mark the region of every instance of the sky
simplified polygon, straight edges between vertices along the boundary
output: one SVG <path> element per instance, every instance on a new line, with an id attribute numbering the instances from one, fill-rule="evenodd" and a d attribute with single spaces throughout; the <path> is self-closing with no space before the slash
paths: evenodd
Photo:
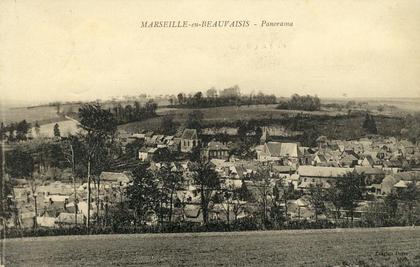
<path id="1" fill-rule="evenodd" d="M 154 95 L 184 92 L 205 91 L 213 86 L 218 89 L 239 85 L 243 93 L 258 92 L 273 93 L 279 96 L 288 96 L 294 93 L 317 95 L 321 97 L 420 97 L 420 1 L 374 0 L 333 1 L 329 0 L 317 1 L 192 1 L 76 0 L 70 1 L 42 0 L 1 0 L 0 5 L 0 90 L 3 99 L 21 102 L 45 102 L 54 101 L 107 99 L 113 96 L 147 94 Z M 249 20 L 252 26 L 244 28 L 140 28 L 141 21 L 178 20 L 193 22 L 213 20 Z M 262 20 L 273 22 L 293 22 L 293 27 L 259 27 Z"/>

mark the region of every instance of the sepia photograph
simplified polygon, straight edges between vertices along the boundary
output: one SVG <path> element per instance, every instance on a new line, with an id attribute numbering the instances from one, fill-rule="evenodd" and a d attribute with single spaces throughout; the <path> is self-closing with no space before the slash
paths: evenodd
<path id="1" fill-rule="evenodd" d="M 244 1 L 140 0 L 1 0 L 0 9 L 0 267 L 19 266 L 397 266 L 413 267 L 420 264 L 420 0 L 279 0 Z"/>

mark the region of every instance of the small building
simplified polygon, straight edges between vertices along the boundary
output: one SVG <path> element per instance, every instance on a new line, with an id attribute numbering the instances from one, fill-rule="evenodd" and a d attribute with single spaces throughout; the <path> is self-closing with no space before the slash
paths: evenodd
<path id="1" fill-rule="evenodd" d="M 106 183 L 111 184 L 115 184 L 124 185 L 130 183 L 133 179 L 133 178 L 130 173 L 126 172 L 102 172 L 100 175 L 100 179 L 101 183 L 105 184 Z"/>
<path id="2" fill-rule="evenodd" d="M 308 166 L 304 165 L 306 166 L 301 166 L 297 169 L 297 173 L 300 177 L 300 183 L 307 184 L 319 184 L 323 185 L 325 182 L 325 186 L 334 185 L 337 179 L 339 179 L 353 171 L 353 168 L 329 167 Z"/>
<path id="3" fill-rule="evenodd" d="M 199 141 L 197 131 L 196 129 L 185 129 L 181 137 L 181 152 L 186 152 L 186 153 L 190 152 L 196 147 L 199 145 Z"/>
<path id="4" fill-rule="evenodd" d="M 291 159 L 298 159 L 300 155 L 299 145 L 296 143 L 288 143 L 272 142 L 268 142 L 263 145 L 262 144 L 261 150 L 257 151 L 257 159 L 261 161 L 279 161 L 284 158 Z"/>
<path id="5" fill-rule="evenodd" d="M 210 142 L 209 142 L 205 150 L 204 151 L 204 156 L 209 159 L 228 159 L 229 155 L 229 148 L 220 142 L 216 141 L 212 141 Z"/>
<path id="6" fill-rule="evenodd" d="M 138 154 L 138 159 L 142 161 L 144 161 L 148 160 L 149 153 L 148 155 L 149 148 L 145 147 L 141 147 L 143 148 L 139 149 Z"/>
<path id="7" fill-rule="evenodd" d="M 355 166 L 354 170 L 357 174 L 366 176 L 365 177 L 365 181 L 364 181 L 366 185 L 376 184 L 381 183 L 385 176 L 385 172 L 382 169 L 374 167 L 356 166 Z"/>

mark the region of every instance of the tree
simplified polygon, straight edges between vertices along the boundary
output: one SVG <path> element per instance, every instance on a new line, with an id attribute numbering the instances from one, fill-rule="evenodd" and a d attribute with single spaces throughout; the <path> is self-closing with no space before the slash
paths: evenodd
<path id="1" fill-rule="evenodd" d="M 368 113 L 366 113 L 365 118 L 363 124 L 363 130 L 364 128 L 366 132 L 372 134 L 377 134 L 377 129 L 375 121 L 373 117 Z"/>
<path id="2" fill-rule="evenodd" d="M 164 116 L 163 116 L 160 129 L 161 129 L 162 134 L 169 135 L 173 135 L 176 131 L 177 126 L 175 122 L 174 121 L 174 117 L 171 115 L 166 115 Z"/>
<path id="3" fill-rule="evenodd" d="M 414 143 L 416 143 L 420 141 L 420 112 L 416 112 L 418 113 L 407 115 L 404 121 L 404 128 L 405 129 L 401 130 L 401 135 L 409 140 Z"/>
<path id="4" fill-rule="evenodd" d="M 158 148 L 155 154 L 153 155 L 152 160 L 156 162 L 169 161 L 171 161 L 173 156 L 171 152 L 168 148 Z"/>
<path id="5" fill-rule="evenodd" d="M 170 224 L 172 222 L 173 212 L 173 202 L 174 198 L 176 195 L 176 190 L 177 190 L 182 186 L 184 179 L 182 175 L 178 172 L 175 172 L 171 171 L 170 164 L 166 162 L 160 170 L 158 174 L 162 181 L 163 186 L 162 187 L 163 194 L 167 194 L 169 201 L 169 210 L 168 214 L 169 222 Z"/>
<path id="6" fill-rule="evenodd" d="M 34 160 L 32 156 L 28 151 L 28 150 L 22 147 L 16 147 L 16 148 L 5 153 L 5 167 L 6 173 L 10 174 L 13 177 L 31 177 L 33 173 L 34 169 Z"/>
<path id="7" fill-rule="evenodd" d="M 384 204 L 385 211 L 390 221 L 394 221 L 397 217 L 398 207 L 398 194 L 394 193 L 396 192 L 391 192 L 385 197 Z"/>
<path id="8" fill-rule="evenodd" d="M 88 189 L 88 208 L 87 229 L 89 232 L 90 222 L 90 210 L 91 188 L 91 172 L 99 177 L 100 172 L 109 165 L 109 161 L 110 157 L 107 157 L 110 151 L 109 147 L 113 143 L 116 130 L 117 124 L 112 114 L 109 110 L 103 110 L 99 104 L 86 104 L 79 109 L 79 115 L 81 126 L 86 132 L 84 139 L 87 149 L 87 167 Z M 97 198 L 97 207 L 99 210 L 99 198 Z M 98 177 L 98 191 L 99 189 L 100 181 Z"/>
<path id="9" fill-rule="evenodd" d="M 221 203 L 226 214 L 227 223 L 229 226 L 230 222 L 230 216 L 233 212 L 234 218 L 234 220 L 236 220 L 240 212 L 244 210 L 244 208 L 240 201 L 239 190 L 235 190 L 231 184 L 230 184 L 227 189 L 224 190 L 222 194 L 222 203 Z"/>
<path id="10" fill-rule="evenodd" d="M 159 193 L 158 184 L 159 182 L 156 176 L 149 170 L 147 164 L 141 164 L 133 170 L 134 181 L 126 189 L 129 207 L 134 210 L 134 223 L 137 224 L 138 222 L 143 223 L 145 220 L 145 216 L 148 211 L 156 211 L 158 208 Z"/>
<path id="11" fill-rule="evenodd" d="M 40 134 L 40 124 L 39 126 L 38 122 L 35 122 L 34 128 L 35 130 L 36 135 L 39 136 Z"/>
<path id="12" fill-rule="evenodd" d="M 262 214 L 262 218 L 264 223 L 267 222 L 268 218 L 269 201 L 273 196 L 273 189 L 271 184 L 271 180 L 270 169 L 266 167 L 259 167 L 257 171 L 253 175 L 253 180 L 254 180 L 259 193 L 258 202 L 259 202 L 263 212 Z"/>
<path id="13" fill-rule="evenodd" d="M 27 135 L 29 131 L 30 127 L 30 124 L 25 121 L 27 120 L 23 120 L 17 124 L 16 127 L 16 140 L 18 141 L 22 141 L 27 139 Z"/>
<path id="14" fill-rule="evenodd" d="M 201 105 L 202 97 L 203 97 L 202 92 L 198 91 L 200 92 L 195 93 L 193 98 L 194 98 L 195 105 L 199 106 Z"/>
<path id="15" fill-rule="evenodd" d="M 145 105 L 146 117 L 151 117 L 156 115 L 156 111 L 158 106 L 157 105 L 153 100 L 148 100 Z"/>
<path id="16" fill-rule="evenodd" d="M 254 201 L 252 193 L 249 190 L 245 182 L 246 181 L 242 181 L 241 187 L 238 190 L 238 196 L 240 200 L 251 202 Z"/>
<path id="17" fill-rule="evenodd" d="M 206 96 L 209 98 L 213 98 L 217 97 L 217 90 L 213 87 L 212 87 L 206 91 Z"/>
<path id="18" fill-rule="evenodd" d="M 57 122 L 54 126 L 54 136 L 56 137 L 60 137 L 61 135 L 60 136 L 60 131 L 58 123 Z"/>
<path id="19" fill-rule="evenodd" d="M 186 122 L 186 128 L 195 129 L 198 131 L 200 131 L 202 127 L 203 122 L 203 118 L 204 116 L 202 112 L 198 110 L 191 111 L 188 115 Z"/>
<path id="20" fill-rule="evenodd" d="M 12 192 L 12 187 L 9 180 L 6 180 L 4 169 L 5 162 L 3 157 L 4 155 L 3 147 L 4 146 L 0 145 L 0 162 L 1 166 L 0 177 L 0 221 L 1 225 L 5 230 L 6 219 L 10 218 L 13 212 L 13 210 L 12 205 L 13 205 L 12 201 L 8 197 Z"/>
<path id="21" fill-rule="evenodd" d="M 56 102 L 55 104 L 56 108 L 56 113 L 59 114 L 60 114 L 61 103 L 60 102 Z"/>
<path id="22" fill-rule="evenodd" d="M 74 195 L 74 202 L 75 210 L 74 214 L 75 220 L 75 224 L 77 227 L 78 202 L 77 192 L 76 185 L 76 154 L 75 149 L 76 151 L 79 146 L 80 148 L 80 141 L 77 136 L 69 136 L 68 138 L 61 143 L 63 153 L 66 161 L 70 164 L 72 172 L 73 191 Z"/>
<path id="23" fill-rule="evenodd" d="M 215 171 L 213 166 L 208 162 L 199 162 L 195 164 L 194 170 L 194 174 L 193 176 L 194 182 L 197 186 L 200 194 L 200 198 L 201 208 L 203 216 L 203 222 L 206 226 L 208 223 L 209 206 L 212 195 L 215 191 L 220 188 L 220 181 L 218 173 Z"/>
<path id="24" fill-rule="evenodd" d="M 337 221 L 340 217 L 340 211 L 342 207 L 341 202 L 341 192 L 336 186 L 334 187 L 335 186 L 328 188 L 326 191 L 326 199 L 332 203 L 335 209 L 333 212 L 335 218 Z"/>
<path id="25" fill-rule="evenodd" d="M 128 158 L 133 158 L 137 159 L 138 157 L 138 152 L 144 145 L 144 140 L 142 139 L 135 139 L 134 141 L 127 144 L 125 149 L 125 153 Z"/>
<path id="26" fill-rule="evenodd" d="M 318 221 L 318 215 L 322 213 L 325 209 L 324 202 L 325 198 L 323 190 L 321 185 L 320 184 L 316 184 L 315 186 L 311 184 L 310 188 L 309 189 L 309 201 L 313 208 L 314 208 L 315 214 L 315 220 Z"/>
<path id="27" fill-rule="evenodd" d="M 338 193 L 339 205 L 350 212 L 351 220 L 353 222 L 354 215 L 354 211 L 357 206 L 357 201 L 361 199 L 362 195 L 361 183 L 364 179 L 364 177 L 355 173 L 349 173 L 341 177 L 337 180 L 336 187 L 338 189 Z"/>
<path id="28" fill-rule="evenodd" d="M 321 106 L 321 102 L 319 98 L 315 95 L 316 96 L 305 95 L 307 96 L 301 96 L 297 94 L 293 94 L 290 99 L 290 100 L 286 101 L 282 100 L 281 101 L 277 107 L 277 109 L 289 109 L 302 110 L 311 111 L 320 110 Z"/>
<path id="29" fill-rule="evenodd" d="M 180 105 L 184 104 L 185 98 L 185 94 L 181 93 L 180 92 L 177 96 L 178 101 L 179 105 Z"/>
<path id="30" fill-rule="evenodd" d="M 415 224 L 416 220 L 416 216 L 415 212 L 417 204 L 417 201 L 419 197 L 419 193 L 417 189 L 416 182 L 414 181 L 409 183 L 408 183 L 407 187 L 403 189 L 398 193 L 398 197 L 405 205 L 408 209 L 408 222 L 410 225 Z"/>

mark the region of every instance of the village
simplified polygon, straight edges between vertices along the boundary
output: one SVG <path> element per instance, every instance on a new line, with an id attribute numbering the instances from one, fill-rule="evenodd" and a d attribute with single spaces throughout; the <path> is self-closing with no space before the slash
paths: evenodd
<path id="1" fill-rule="evenodd" d="M 244 135 L 257 140 L 250 146 L 248 155 L 243 157 L 231 152 L 237 149 L 240 129 L 234 127 L 204 128 L 200 129 L 180 127 L 172 136 L 148 131 L 129 133 L 120 130 L 116 139 L 127 162 L 143 165 L 140 175 L 147 176 L 146 172 L 152 175 L 158 192 L 165 192 L 165 200 L 142 206 L 141 220 L 137 215 L 121 219 L 121 213 L 136 213 L 129 203 L 140 199 L 129 200 L 137 180 L 132 168 L 123 162 L 119 171 L 103 169 L 89 184 L 86 178 L 75 180 L 68 167 L 54 179 L 36 179 L 28 177 L 9 177 L 12 187 L 8 200 L 13 211 L 7 222 L 7 228 L 18 229 L 83 227 L 87 225 L 110 226 L 125 219 L 124 224 L 129 226 L 135 224 L 154 226 L 165 224 L 194 224 L 201 225 L 211 223 L 231 224 L 247 221 L 270 222 L 278 226 L 294 223 L 311 222 L 335 225 L 351 222 L 385 223 L 384 213 L 388 211 L 388 202 L 394 199 L 393 218 L 401 224 L 414 224 L 418 221 L 415 204 L 406 209 L 406 195 L 420 187 L 420 146 L 406 140 L 376 135 L 370 135 L 354 140 L 332 140 L 324 136 L 315 137 L 316 146 L 304 146 L 299 142 L 288 141 L 302 132 L 291 131 L 280 126 L 266 126 L 258 128 L 259 134 L 250 131 Z M 211 180 L 211 173 L 218 177 L 212 185 L 205 181 L 200 183 L 199 173 Z M 176 180 L 164 191 L 164 177 Z M 60 142 L 66 138 L 55 136 L 46 138 Z M 343 193 L 343 187 L 355 187 L 353 191 Z"/>

